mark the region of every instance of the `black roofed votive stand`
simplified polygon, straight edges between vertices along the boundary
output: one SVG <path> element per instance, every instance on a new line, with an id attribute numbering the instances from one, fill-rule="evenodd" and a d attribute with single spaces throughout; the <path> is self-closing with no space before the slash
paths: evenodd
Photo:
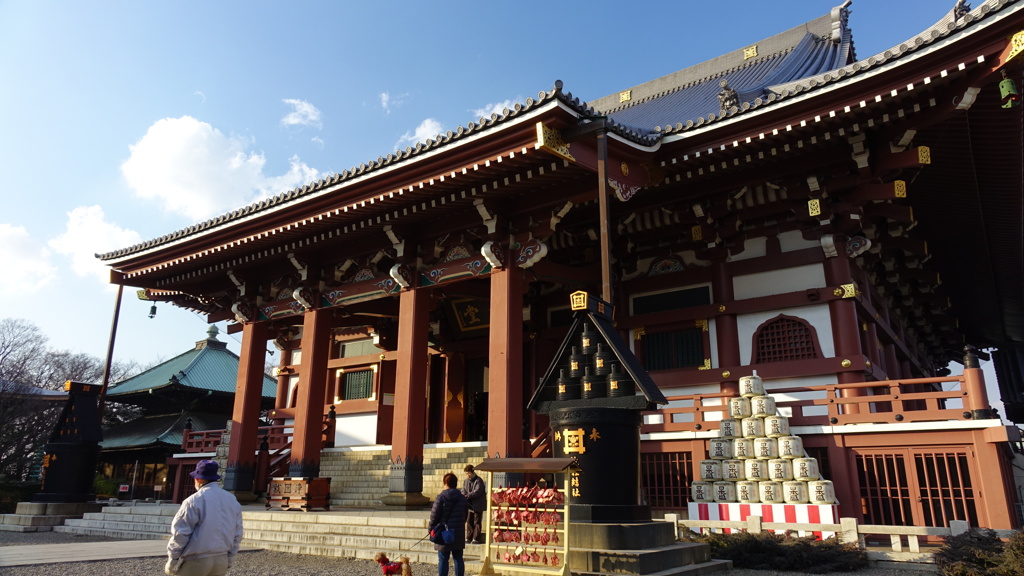
<path id="1" fill-rule="evenodd" d="M 564 562 L 577 573 L 642 575 L 677 573 L 691 565 L 710 562 L 710 553 L 707 545 L 677 542 L 675 523 L 652 521 L 650 507 L 642 503 L 640 476 L 640 427 L 643 413 L 668 402 L 614 327 L 611 305 L 582 291 L 570 295 L 574 319 L 566 337 L 527 407 L 548 415 L 552 432 L 554 461 L 573 460 L 580 468 L 568 472 L 565 539 L 569 542 Z M 512 572 L 524 572 L 520 566 L 513 566 Z"/>

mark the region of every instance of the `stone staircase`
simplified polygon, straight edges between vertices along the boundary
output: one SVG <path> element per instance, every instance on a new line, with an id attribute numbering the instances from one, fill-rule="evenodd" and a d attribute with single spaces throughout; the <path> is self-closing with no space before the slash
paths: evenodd
<path id="1" fill-rule="evenodd" d="M 104 506 L 100 512 L 89 512 L 79 519 L 67 519 L 62 526 L 54 526 L 53 531 L 58 532 L 85 535 L 105 536 L 125 540 L 162 539 L 168 538 L 172 519 L 179 507 L 177 504 L 141 504 L 121 506 Z"/>
<path id="2" fill-rule="evenodd" d="M 413 562 L 436 563 L 436 553 L 428 540 L 421 540 L 427 531 L 428 511 L 396 511 L 387 509 L 380 500 L 388 494 L 390 449 L 326 449 L 321 456 L 321 476 L 331 476 L 331 512 L 266 511 L 262 505 L 243 506 L 245 533 L 244 546 L 294 553 L 369 559 L 378 551 L 385 551 L 389 556 L 408 555 Z M 80 519 L 70 519 L 53 529 L 60 532 L 105 536 L 123 539 L 164 539 L 168 537 L 171 521 L 179 506 L 175 504 L 141 504 L 105 507 L 99 512 L 87 513 Z M 471 444 L 437 447 L 429 446 L 424 449 L 423 494 L 432 500 L 441 490 L 443 474 L 453 472 L 462 480 L 462 469 L 467 463 L 478 464 L 486 455 L 486 446 Z M 467 564 L 472 567 L 482 547 L 472 547 L 466 551 Z"/>
<path id="3" fill-rule="evenodd" d="M 321 476 L 331 477 L 330 500 L 332 508 L 382 508 L 381 499 L 389 493 L 390 450 L 386 448 L 374 449 L 356 449 L 338 448 L 323 450 L 321 457 Z M 486 447 L 473 443 L 462 445 L 424 448 L 423 495 L 432 499 L 441 491 L 442 479 L 445 473 L 454 472 L 461 482 L 463 478 L 462 470 L 466 464 L 478 464 L 486 455 Z"/>
<path id="4" fill-rule="evenodd" d="M 245 530 L 242 547 L 280 551 L 289 553 L 363 559 L 370 561 L 376 552 L 385 551 L 390 557 L 409 556 L 412 562 L 436 563 L 436 554 L 431 543 L 423 538 L 427 531 L 427 511 L 350 510 L 325 512 L 265 511 L 260 504 L 243 506 L 243 521 Z M 179 506 L 172 504 L 108 507 L 99 513 L 87 513 L 83 519 L 68 520 L 64 526 L 53 527 L 56 532 L 105 536 L 122 539 L 166 539 L 169 535 L 171 522 Z M 478 570 L 481 545 L 466 550 L 467 567 Z"/>
<path id="5" fill-rule="evenodd" d="M 14 514 L 0 514 L 0 531 L 19 532 L 41 532 L 52 531 L 54 527 L 62 525 L 66 520 L 74 518 L 81 518 L 86 512 L 99 510 L 101 506 L 97 504 L 81 503 L 48 503 L 18 502 Z"/>

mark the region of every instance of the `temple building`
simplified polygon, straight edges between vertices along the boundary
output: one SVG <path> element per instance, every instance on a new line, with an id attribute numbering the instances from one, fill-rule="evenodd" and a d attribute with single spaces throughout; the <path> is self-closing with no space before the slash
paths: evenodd
<path id="1" fill-rule="evenodd" d="M 649 506 L 685 510 L 691 482 L 741 377 L 757 374 L 834 487 L 843 514 L 873 524 L 944 526 L 954 518 L 994 529 L 1021 525 L 1010 465 L 1020 433 L 991 409 L 978 359 L 992 352 L 1008 420 L 1024 422 L 1024 301 L 1022 73 L 1024 2 L 987 0 L 971 8 L 959 1 L 937 24 L 877 55 L 858 55 L 848 20 L 849 1 L 793 29 L 750 43 L 707 62 L 589 101 L 559 82 L 514 107 L 329 177 L 141 244 L 100 255 L 116 283 L 144 289 L 147 297 L 199 312 L 243 335 L 224 485 L 240 494 L 254 490 L 264 358 L 268 345 L 282 350 L 272 419 L 293 431 L 288 476 L 319 476 L 324 413 L 337 413 L 335 446 L 388 445 L 391 477 L 381 503 L 402 508 L 424 504 L 424 446 L 483 442 L 490 457 L 545 456 L 553 440 L 546 417 L 526 408 L 572 322 L 569 295 L 583 291 L 614 305 L 613 324 L 669 403 L 643 415 L 641 486 Z"/>
<path id="2" fill-rule="evenodd" d="M 139 417 L 103 431 L 98 469 L 99 475 L 129 486 L 128 494 L 110 494 L 124 498 L 141 498 L 170 499 L 188 493 L 193 483 L 185 476 L 202 456 L 183 451 L 183 441 L 189 433 L 209 430 L 222 431 L 232 414 L 239 358 L 217 336 L 218 328 L 211 324 L 205 338 L 196 342 L 192 348 L 137 375 L 112 385 L 105 394 L 107 402 L 136 407 L 142 412 Z M 277 382 L 265 375 L 262 393 L 262 409 L 272 408 Z"/>

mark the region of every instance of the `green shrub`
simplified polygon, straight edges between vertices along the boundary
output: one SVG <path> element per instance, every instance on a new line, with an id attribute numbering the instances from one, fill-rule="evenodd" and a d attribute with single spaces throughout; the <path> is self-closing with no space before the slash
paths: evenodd
<path id="1" fill-rule="evenodd" d="M 14 481 L 10 482 L 0 482 L 0 514 L 11 514 L 15 513 L 18 502 L 22 502 L 29 501 L 40 489 L 40 484 L 32 482 L 27 482 Z"/>
<path id="2" fill-rule="evenodd" d="M 96 495 L 97 499 L 105 499 L 119 496 L 119 485 L 125 481 L 121 479 L 110 478 L 100 475 L 95 475 L 93 482 L 93 489 Z"/>
<path id="3" fill-rule="evenodd" d="M 732 560 L 734 567 L 741 568 L 799 571 L 818 574 L 823 573 L 855 571 L 868 565 L 866 553 L 855 544 L 842 544 L 835 538 L 816 540 L 812 537 L 798 537 L 770 532 L 755 533 L 739 532 L 731 534 L 712 534 L 700 535 L 692 533 L 686 538 L 692 541 L 705 542 L 710 545 L 710 553 L 713 558 Z"/>
<path id="4" fill-rule="evenodd" d="M 996 536 L 995 532 L 989 529 L 973 528 L 964 533 L 943 538 L 943 545 L 935 555 L 935 561 L 941 576 L 1019 576 L 1024 574 L 1024 533 L 1018 531 L 1011 536 L 1005 544 Z"/>

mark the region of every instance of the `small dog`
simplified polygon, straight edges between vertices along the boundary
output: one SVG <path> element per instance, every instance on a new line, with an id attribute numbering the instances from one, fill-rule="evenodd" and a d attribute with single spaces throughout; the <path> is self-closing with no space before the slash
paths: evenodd
<path id="1" fill-rule="evenodd" d="M 391 562 L 387 556 L 382 552 L 378 552 L 372 559 L 380 565 L 385 576 L 389 575 L 412 576 L 410 561 L 408 557 L 403 556 L 399 558 L 399 562 Z"/>

